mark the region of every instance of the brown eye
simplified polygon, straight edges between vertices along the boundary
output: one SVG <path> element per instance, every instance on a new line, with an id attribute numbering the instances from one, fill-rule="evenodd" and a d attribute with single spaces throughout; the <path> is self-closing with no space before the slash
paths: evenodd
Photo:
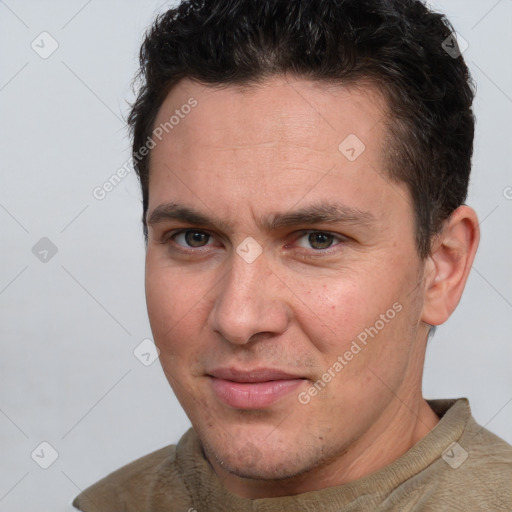
<path id="1" fill-rule="evenodd" d="M 320 250 L 321 249 L 325 249 L 329 248 L 332 244 L 334 240 L 335 236 L 327 233 L 319 232 L 313 232 L 308 235 L 308 241 L 312 248 Z"/>
<path id="2" fill-rule="evenodd" d="M 208 243 L 210 235 L 206 233 L 199 231 L 189 230 L 175 235 L 176 241 L 179 237 L 184 236 L 185 246 L 194 247 L 203 247 Z"/>

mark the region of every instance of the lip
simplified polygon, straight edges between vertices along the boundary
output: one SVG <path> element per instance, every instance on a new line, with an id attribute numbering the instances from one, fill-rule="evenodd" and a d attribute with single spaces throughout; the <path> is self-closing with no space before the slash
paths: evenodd
<path id="1" fill-rule="evenodd" d="M 265 368 L 244 370 L 232 368 L 218 368 L 208 373 L 213 391 L 219 400 L 228 406 L 238 409 L 260 409 L 268 407 L 298 388 L 307 379 L 276 369 Z"/>

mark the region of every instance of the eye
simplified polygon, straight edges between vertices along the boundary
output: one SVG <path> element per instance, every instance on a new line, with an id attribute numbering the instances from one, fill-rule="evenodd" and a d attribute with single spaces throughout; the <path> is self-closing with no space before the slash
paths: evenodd
<path id="1" fill-rule="evenodd" d="M 336 251 L 337 242 L 342 242 L 347 241 L 345 237 L 327 232 L 319 231 L 310 231 L 308 232 L 303 232 L 295 239 L 298 246 L 304 249 L 312 250 L 321 254 L 331 253 L 331 249 Z M 212 235 L 205 231 L 193 229 L 185 229 L 170 234 L 165 238 L 164 243 L 171 241 L 176 246 L 175 249 L 181 248 L 183 250 L 198 249 L 208 247 Z"/>
<path id="2" fill-rule="evenodd" d="M 304 233 L 297 238 L 298 244 L 301 247 L 308 249 L 312 248 L 317 251 L 324 251 L 331 248 L 336 240 L 340 241 L 344 241 L 344 238 L 327 232 L 317 231 Z M 306 242 L 300 242 L 301 240 Z"/>
<path id="3" fill-rule="evenodd" d="M 195 230 L 186 230 L 176 233 L 169 238 L 174 240 L 177 244 L 183 247 L 199 248 L 206 246 L 209 240 L 211 235 L 203 231 Z M 179 240 L 183 240 L 181 244 Z"/>

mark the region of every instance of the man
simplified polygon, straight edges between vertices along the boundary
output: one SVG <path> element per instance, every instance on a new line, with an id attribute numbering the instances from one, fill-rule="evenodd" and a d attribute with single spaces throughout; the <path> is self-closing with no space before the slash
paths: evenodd
<path id="1" fill-rule="evenodd" d="M 466 399 L 424 400 L 421 389 L 423 362 L 430 330 L 448 319 L 460 300 L 480 240 L 476 213 L 464 204 L 470 172 L 474 127 L 470 78 L 447 19 L 414 0 L 256 0 L 190 1 L 157 18 L 141 49 L 141 89 L 129 119 L 133 134 L 133 155 L 142 188 L 144 229 L 147 239 L 146 288 L 149 317 L 164 372 L 193 426 L 175 446 L 166 447 L 118 470 L 82 493 L 73 504 L 82 511 L 353 511 L 512 510 L 512 447 L 474 422 Z"/>

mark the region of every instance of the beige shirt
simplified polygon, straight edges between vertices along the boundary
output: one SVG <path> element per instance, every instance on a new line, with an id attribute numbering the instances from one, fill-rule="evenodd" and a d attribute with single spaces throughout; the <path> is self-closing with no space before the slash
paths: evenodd
<path id="1" fill-rule="evenodd" d="M 347 484 L 292 496 L 251 500 L 234 495 L 225 489 L 204 456 L 199 439 L 192 429 L 186 432 L 177 445 L 168 446 L 139 459 L 112 473 L 87 489 L 76 498 L 73 505 L 85 512 L 205 512 L 209 511 L 250 512 L 316 511 L 329 512 L 368 512 L 411 511 L 432 512 L 512 511 L 512 446 L 476 423 L 472 416 L 467 398 L 448 400 L 428 400 L 429 405 L 441 419 L 431 431 L 402 456 L 382 469 Z"/>

